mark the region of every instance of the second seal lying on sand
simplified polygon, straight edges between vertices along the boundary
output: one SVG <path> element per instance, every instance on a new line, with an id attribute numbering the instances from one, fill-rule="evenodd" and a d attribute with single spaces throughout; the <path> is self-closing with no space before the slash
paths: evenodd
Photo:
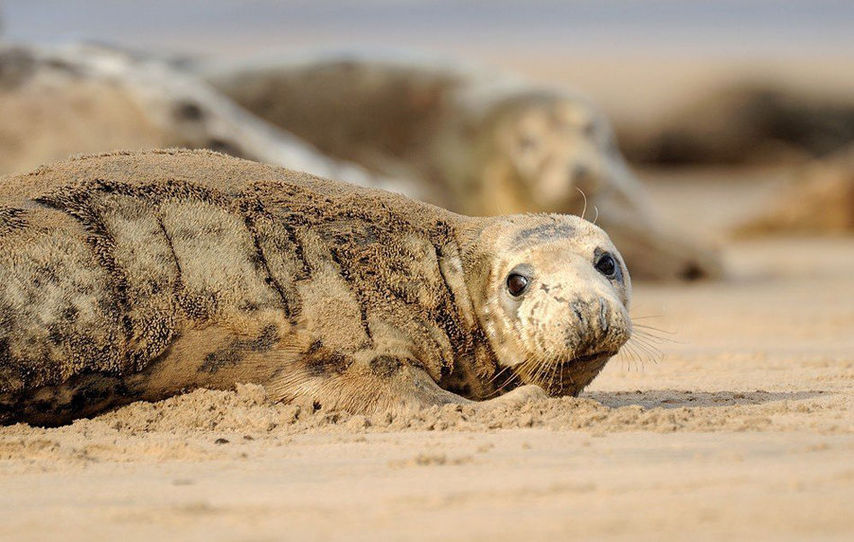
<path id="1" fill-rule="evenodd" d="M 575 216 L 544 215 L 468 218 L 391 193 L 348 185 L 204 151 L 158 151 L 91 156 L 46 167 L 27 175 L 4 179 L 0 192 L 0 420 L 56 424 L 137 399 L 160 399 L 195 387 L 230 388 L 241 382 L 261 383 L 278 400 L 309 399 L 327 408 L 367 412 L 487 399 L 517 387 L 508 396 L 545 391 L 552 395 L 578 394 L 632 334 L 627 309 L 631 292 L 630 278 L 618 252 L 601 229 Z"/>
<path id="2" fill-rule="evenodd" d="M 305 140 L 332 158 L 354 162 L 370 171 L 398 179 L 411 179 L 420 189 L 415 196 L 459 213 L 477 216 L 493 216 L 525 212 L 549 212 L 595 216 L 625 257 L 636 277 L 647 279 L 691 279 L 720 276 L 722 267 L 718 254 L 711 248 L 661 224 L 643 186 L 625 164 L 607 119 L 592 103 L 579 96 L 503 76 L 407 59 L 398 61 L 344 54 L 235 70 L 208 76 L 212 84 L 246 109 Z"/>

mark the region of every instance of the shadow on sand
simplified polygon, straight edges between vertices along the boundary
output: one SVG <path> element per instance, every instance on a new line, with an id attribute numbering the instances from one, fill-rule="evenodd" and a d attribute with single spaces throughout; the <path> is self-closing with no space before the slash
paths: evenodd
<path id="1" fill-rule="evenodd" d="M 740 405 L 753 405 L 776 401 L 809 399 L 828 393 L 823 391 L 808 391 L 772 392 L 759 390 L 753 391 L 733 391 L 703 392 L 672 390 L 648 390 L 631 392 L 621 391 L 610 392 L 604 391 L 582 392 L 581 397 L 591 398 L 607 406 L 614 408 L 631 405 L 637 405 L 647 408 L 711 407 L 716 407 Z"/>

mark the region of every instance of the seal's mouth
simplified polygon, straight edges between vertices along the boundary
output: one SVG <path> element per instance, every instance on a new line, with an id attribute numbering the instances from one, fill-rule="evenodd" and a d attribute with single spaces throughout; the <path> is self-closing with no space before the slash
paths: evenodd
<path id="1" fill-rule="evenodd" d="M 570 368 L 576 365 L 582 365 L 594 362 L 602 362 L 617 354 L 617 351 L 601 351 L 590 354 L 570 359 L 561 363 L 561 365 Z"/>
<path id="2" fill-rule="evenodd" d="M 577 396 L 598 374 L 604 367 L 609 359 L 618 352 L 614 350 L 602 350 L 544 366 L 526 367 L 522 364 L 522 372 L 515 368 L 510 369 L 512 376 L 508 381 L 514 381 L 513 387 L 523 384 L 534 384 L 540 386 L 552 397 L 567 396 Z"/>
<path id="3" fill-rule="evenodd" d="M 560 363 L 554 375 L 538 382 L 550 396 L 577 396 L 598 374 L 604 367 L 609 359 L 616 354 L 616 351 L 606 350 L 575 357 Z"/>

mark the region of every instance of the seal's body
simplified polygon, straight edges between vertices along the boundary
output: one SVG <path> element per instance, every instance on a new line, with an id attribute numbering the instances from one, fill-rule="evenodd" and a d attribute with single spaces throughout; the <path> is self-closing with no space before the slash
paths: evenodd
<path id="1" fill-rule="evenodd" d="M 348 185 L 204 151 L 158 151 L 84 157 L 4 180 L 0 198 L 0 420 L 56 424 L 137 399 L 156 400 L 196 387 L 229 388 L 240 382 L 262 383 L 275 400 L 311 399 L 324 407 L 361 412 L 483 399 L 523 384 L 538 384 L 555 396 L 579 392 L 630 336 L 627 309 L 631 286 L 620 257 L 602 230 L 574 216 L 528 215 L 482 219 L 468 218 L 391 193 Z"/>

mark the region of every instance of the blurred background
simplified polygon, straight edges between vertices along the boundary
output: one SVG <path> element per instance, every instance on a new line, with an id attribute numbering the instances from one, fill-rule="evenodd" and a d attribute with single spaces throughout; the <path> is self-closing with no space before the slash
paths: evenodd
<path id="1" fill-rule="evenodd" d="M 844 0 L 744 0 L 698 1 L 655 0 L 569 1 L 545 0 L 328 0 L 320 2 L 308 0 L 189 0 L 185 2 L 116 0 L 2 0 L 1 5 L 5 38 L 13 41 L 62 43 L 77 40 L 94 40 L 138 49 L 228 59 L 274 56 L 300 49 L 360 49 L 426 51 L 488 64 L 576 88 L 592 96 L 620 125 L 650 122 L 691 101 L 696 94 L 743 79 L 850 97 L 854 89 L 854 36 L 854 4 Z"/>
<path id="2" fill-rule="evenodd" d="M 854 4 L 844 0 L 727 0 L 713 1 L 637 0 L 592 1 L 588 0 L 328 0 L 320 2 L 308 0 L 189 0 L 185 2 L 116 0 L 2 0 L 1 5 L 5 38 L 13 41 L 62 43 L 77 40 L 94 40 L 144 50 L 231 59 L 291 53 L 296 49 L 360 49 L 426 51 L 488 64 L 576 88 L 594 97 L 619 124 L 648 122 L 690 101 L 696 94 L 741 79 L 785 85 L 850 97 L 854 89 L 854 35 Z"/>
<path id="3" fill-rule="evenodd" d="M 852 228 L 851 148 L 854 128 L 854 3 L 842 0 L 727 0 L 719 1 L 617 0 L 611 1 L 487 0 L 346 0 L 277 2 L 264 0 L 165 1 L 83 0 L 2 0 L 2 39 L 12 44 L 59 44 L 77 41 L 93 41 L 156 54 L 238 66 L 306 51 L 392 51 L 450 59 L 526 77 L 531 83 L 581 91 L 604 111 L 617 133 L 620 148 L 666 218 L 684 230 L 719 243 L 743 234 L 785 232 L 843 234 Z"/>

